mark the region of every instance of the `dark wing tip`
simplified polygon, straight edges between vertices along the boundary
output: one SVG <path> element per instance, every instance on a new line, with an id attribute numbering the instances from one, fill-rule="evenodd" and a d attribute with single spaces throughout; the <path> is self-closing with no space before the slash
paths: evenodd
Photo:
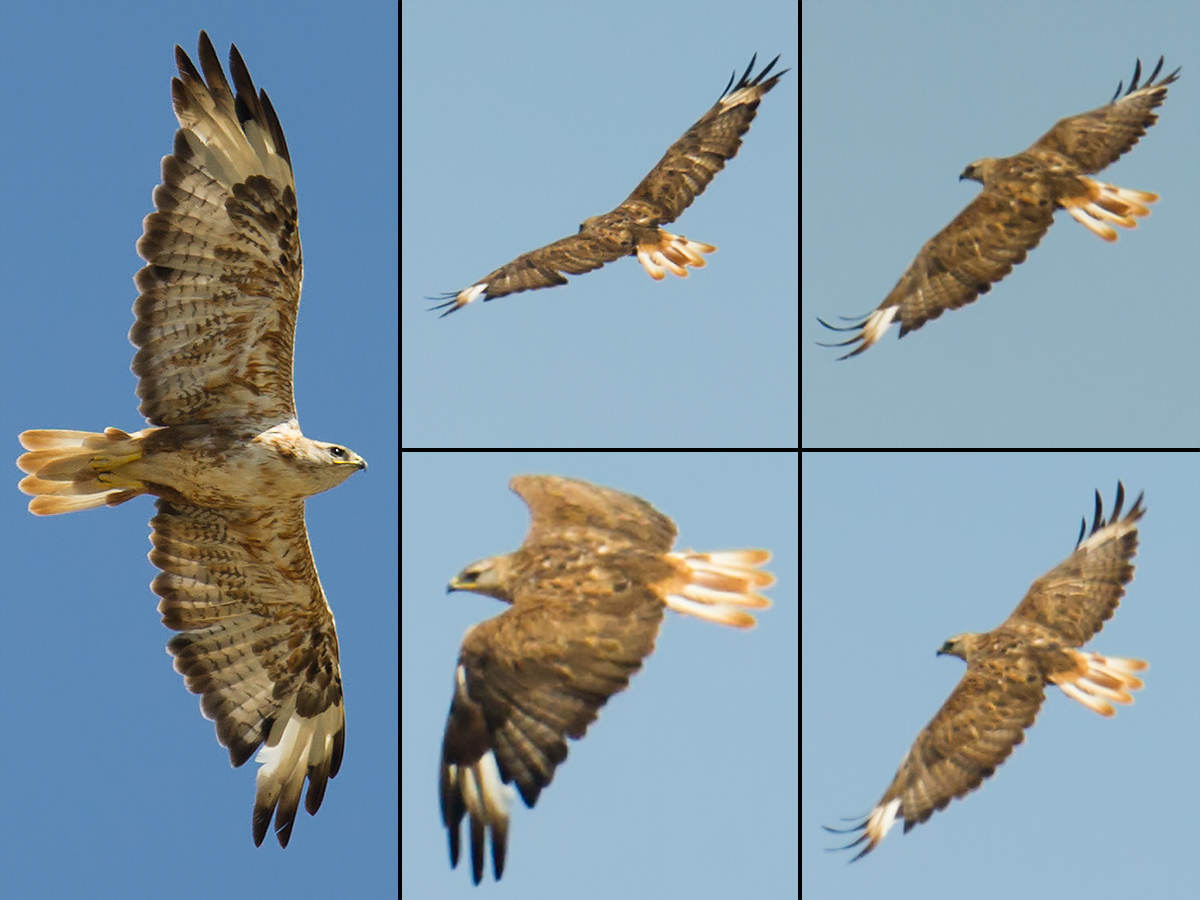
<path id="1" fill-rule="evenodd" d="M 1120 516 L 1125 498 L 1124 484 L 1119 480 L 1112 510 L 1106 520 L 1103 514 L 1101 494 L 1097 488 L 1095 492 L 1095 507 L 1092 525 L 1090 531 L 1087 528 L 1086 518 L 1082 519 L 1080 534 L 1076 543 L 1076 548 L 1083 541 L 1085 534 L 1094 534 L 1101 529 L 1120 520 Z M 1136 521 L 1141 518 L 1145 511 L 1142 507 L 1145 492 L 1141 491 L 1125 517 L 1125 521 Z"/>
<path id="2" fill-rule="evenodd" d="M 757 53 L 755 52 L 752 56 L 749 66 L 740 79 L 737 80 L 738 89 L 746 85 L 746 80 L 756 61 Z M 726 96 L 730 91 L 734 84 L 735 79 L 737 79 L 736 69 L 731 73 L 731 77 L 720 97 Z"/>
<path id="3" fill-rule="evenodd" d="M 729 82 L 720 97 L 725 97 L 732 90 L 739 90 L 743 88 L 757 86 L 762 83 L 768 74 L 778 61 L 782 54 L 778 55 L 772 60 L 751 80 L 750 76 L 757 61 L 757 52 L 752 57 L 750 63 L 740 79 L 737 79 L 736 70 L 732 73 Z M 791 68 L 783 70 L 772 77 L 771 86 L 784 74 Z"/>
<path id="4" fill-rule="evenodd" d="M 832 343 L 814 342 L 819 346 L 830 348 L 850 346 L 864 340 L 862 328 L 865 323 L 866 316 L 853 319 L 839 316 L 839 318 L 852 324 L 848 326 L 832 326 L 817 316 L 817 321 L 823 326 L 831 330 L 843 332 L 858 331 L 859 333 L 842 342 Z M 837 361 L 841 361 L 864 352 L 869 346 L 864 344 L 856 349 L 838 358 Z"/>
<path id="5" fill-rule="evenodd" d="M 1157 86 L 1164 86 L 1177 80 L 1178 74 L 1183 66 L 1179 66 L 1159 82 Z M 1148 81 L 1146 86 L 1150 86 L 1158 72 L 1161 68 L 1163 64 L 1164 58 L 1160 57 L 1159 63 L 1155 70 L 1154 76 Z"/>
<path id="6" fill-rule="evenodd" d="M 825 848 L 825 852 L 839 852 L 853 848 L 868 840 L 868 835 L 865 831 L 867 823 L 865 820 L 857 826 L 847 829 L 835 829 L 822 825 L 826 831 L 836 834 L 846 834 L 861 830 L 865 832 L 855 840 L 843 846 L 831 848 Z M 876 844 L 868 843 L 869 844 L 848 862 L 854 863 L 873 850 Z"/>
<path id="7" fill-rule="evenodd" d="M 425 297 L 426 300 L 437 301 L 444 301 L 429 308 L 425 311 L 434 311 L 448 307 L 447 311 L 441 314 L 438 318 L 442 318 L 462 308 L 465 304 L 458 304 L 457 300 L 459 293 L 452 292 L 433 297 Z"/>
<path id="8" fill-rule="evenodd" d="M 828 832 L 834 834 L 852 834 L 859 831 L 865 831 L 867 823 L 865 818 L 853 827 L 842 829 L 833 828 L 823 825 L 821 827 Z M 826 848 L 826 852 L 839 852 L 858 845 L 863 841 L 867 839 L 867 835 L 864 833 L 851 843 L 840 847 Z M 847 819 L 843 821 L 857 821 L 853 819 Z"/>
<path id="9" fill-rule="evenodd" d="M 1165 56 L 1160 55 L 1160 58 L 1154 70 L 1147 80 L 1146 85 L 1148 86 L 1152 84 L 1162 68 L 1164 62 Z"/>
<path id="10" fill-rule="evenodd" d="M 753 84 L 758 84 L 763 80 L 778 61 L 782 54 L 779 54 L 764 68 L 754 80 Z M 776 81 L 783 75 L 790 71 L 790 67 L 777 73 L 771 80 Z"/>
<path id="11" fill-rule="evenodd" d="M 1171 83 L 1177 80 L 1178 74 L 1181 70 L 1181 66 L 1177 68 L 1155 85 L 1155 80 L 1158 76 L 1164 64 L 1165 56 L 1161 55 L 1154 69 L 1143 85 L 1142 89 L 1148 88 L 1152 86 L 1161 87 Z M 1141 73 L 1140 57 L 1136 60 L 1135 70 L 1129 88 L 1124 93 L 1128 96 L 1138 90 Z M 1116 92 L 1110 102 L 1115 102 L 1122 94 L 1124 83 L 1122 79 L 1119 84 Z"/>
<path id="12" fill-rule="evenodd" d="M 818 322 L 825 327 L 831 330 L 838 331 L 850 331 L 857 330 L 863 326 L 870 313 L 853 317 L 837 317 L 843 321 L 851 323 L 849 326 L 832 326 L 819 317 L 816 317 Z"/>
<path id="13" fill-rule="evenodd" d="M 1119 519 L 1121 509 L 1124 502 L 1124 489 L 1122 481 L 1118 481 L 1118 485 L 1113 508 L 1110 515 L 1110 522 Z"/>

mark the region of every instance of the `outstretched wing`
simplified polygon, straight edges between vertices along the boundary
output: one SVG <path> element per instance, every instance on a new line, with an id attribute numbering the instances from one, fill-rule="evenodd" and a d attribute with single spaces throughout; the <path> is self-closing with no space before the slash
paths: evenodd
<path id="1" fill-rule="evenodd" d="M 734 84 L 735 71 L 717 102 L 681 137 L 675 142 L 619 208 L 627 210 L 636 220 L 652 219 L 658 225 L 672 223 L 704 190 L 729 159 L 736 155 L 756 113 L 761 99 L 789 69 L 785 69 L 768 79 L 766 77 L 779 58 L 778 54 L 753 80 L 749 77 L 756 61 L 756 53 L 743 76 Z"/>
<path id="2" fill-rule="evenodd" d="M 1096 492 L 1094 517 L 1090 534 L 1084 541 L 1085 519 L 1074 553 L 1059 565 L 1035 581 L 1004 625 L 1027 621 L 1036 622 L 1059 633 L 1069 646 L 1080 647 L 1094 636 L 1114 613 L 1134 572 L 1133 558 L 1138 548 L 1138 522 L 1144 514 L 1141 493 L 1124 518 L 1120 517 L 1124 496 L 1123 484 L 1119 481 L 1114 506 L 1107 523 L 1103 517 L 1100 493 Z"/>
<path id="3" fill-rule="evenodd" d="M 484 830 L 491 830 L 494 878 L 499 879 L 504 869 L 511 781 L 531 808 L 567 755 L 567 738 L 580 739 L 610 696 L 624 689 L 652 650 L 665 607 L 644 582 L 614 592 L 611 580 L 592 568 L 587 553 L 576 566 L 560 558 L 551 578 L 518 591 L 513 608 L 472 628 L 464 639 L 456 672 L 455 691 L 444 738 L 439 788 L 443 821 L 449 832 L 452 865 L 458 863 L 460 822 L 469 814 L 473 881 L 481 881 L 485 848 Z"/>
<path id="4" fill-rule="evenodd" d="M 258 423 L 264 428 L 295 418 L 292 384 L 294 330 L 301 289 L 302 265 L 295 188 L 289 154 L 280 123 L 265 91 L 258 94 L 237 48 L 231 46 L 230 63 L 236 93 L 231 90 L 209 37 L 202 30 L 198 43 L 202 76 L 181 47 L 174 48 L 179 77 L 172 80 L 172 103 L 179 123 L 172 154 L 162 159 L 162 182 L 152 193 L 157 212 L 147 215 L 137 252 L 149 263 L 134 278 L 141 293 L 133 308 L 137 318 L 129 337 L 138 349 L 133 362 L 141 413 L 154 425 L 197 424 L 221 419 Z"/>
<path id="5" fill-rule="evenodd" d="M 530 513 L 530 528 L 518 553 L 535 558 L 548 551 L 562 553 L 577 534 L 574 529 L 586 529 L 581 536 L 590 544 L 600 547 L 611 541 L 649 553 L 664 553 L 673 547 L 677 532 L 674 523 L 645 500 L 633 495 L 574 479 L 545 475 L 522 475 L 511 478 L 509 486 L 528 506 Z"/>
<path id="6" fill-rule="evenodd" d="M 884 795 L 863 822 L 849 830 L 825 829 L 835 833 L 864 832 L 843 850 L 867 842 L 852 862 L 872 851 L 898 819 L 904 821 L 904 833 L 982 784 L 1024 739 L 1024 730 L 1033 724 L 1044 697 L 1043 682 L 1034 659 L 1020 647 L 1013 638 L 996 644 L 972 658 L 966 673 L 942 707 L 916 739 Z"/>
<path id="7" fill-rule="evenodd" d="M 513 293 L 565 284 L 569 280 L 560 273 L 581 274 L 591 271 L 630 253 L 629 247 L 606 240 L 604 235 L 583 232 L 582 228 L 580 233 L 560 240 L 539 249 L 526 253 L 491 273 L 469 288 L 457 293 L 448 293 L 435 298 L 445 301 L 429 309 L 434 310 L 448 308 L 439 318 L 456 311 L 484 294 L 484 301 Z"/>
<path id="8" fill-rule="evenodd" d="M 1109 103 L 1097 109 L 1061 120 L 1031 147 L 1029 151 L 1046 150 L 1062 154 L 1074 160 L 1085 174 L 1099 172 L 1132 148 L 1157 120 L 1154 109 L 1162 104 L 1167 94 L 1167 85 L 1177 80 L 1179 67 L 1157 84 L 1153 83 L 1163 65 L 1165 58 L 1161 58 L 1144 86 L 1138 87 L 1141 70 L 1139 58 L 1128 91 L 1122 96 L 1123 81 Z"/>
<path id="9" fill-rule="evenodd" d="M 642 263 L 655 278 L 654 265 L 686 275 L 686 265 L 704 265 L 698 254 L 711 252 L 717 248 L 665 233 L 655 236 L 659 225 L 672 223 L 704 190 L 729 159 L 736 155 L 762 98 L 790 68 L 766 79 L 779 55 L 751 80 L 750 76 L 757 54 L 735 86 L 736 70 L 719 99 L 667 152 L 622 204 L 609 213 L 586 220 L 580 228 L 580 233 L 523 255 L 461 291 L 430 299 L 444 300 L 430 309 L 446 309 L 442 318 L 483 296 L 484 301 L 520 291 L 556 286 L 568 282 L 562 273 L 581 274 L 638 251 L 639 245 L 654 248 L 661 256 L 650 250 L 651 264 Z"/>
<path id="10" fill-rule="evenodd" d="M 901 337 L 945 313 L 970 303 L 1010 273 L 1040 241 L 1052 224 L 1055 207 L 1049 186 L 1039 180 L 1015 177 L 993 181 L 946 227 L 926 243 L 890 293 L 876 310 L 848 326 L 833 326 L 818 318 L 819 323 L 832 330 L 858 332 L 847 341 L 822 346 L 858 346 L 838 359 L 856 356 L 871 347 L 898 318 Z"/>
<path id="11" fill-rule="evenodd" d="M 303 500 L 266 508 L 222 510 L 174 504 L 159 498 L 152 526 L 150 561 L 162 571 L 152 582 L 165 626 L 180 632 L 167 643 L 189 690 L 201 695 L 201 711 L 214 722 L 218 741 L 229 750 L 232 765 L 241 766 L 258 749 L 253 829 L 254 844 L 260 845 L 275 817 L 275 834 L 281 846 L 287 847 L 306 779 L 305 810 L 314 815 L 322 803 L 328 779 L 337 775 L 343 755 L 345 724 L 335 623 L 318 578 L 305 529 Z"/>

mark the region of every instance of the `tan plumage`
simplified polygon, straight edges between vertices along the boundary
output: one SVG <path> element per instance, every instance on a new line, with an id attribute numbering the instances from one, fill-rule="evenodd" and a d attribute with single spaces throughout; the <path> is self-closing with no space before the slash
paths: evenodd
<path id="1" fill-rule="evenodd" d="M 209 38 L 200 32 L 199 57 L 203 77 L 180 47 L 175 48 L 179 77 L 172 81 L 173 107 L 181 126 L 154 193 L 155 212 L 146 217 L 138 251 L 149 264 L 137 273 L 136 323 L 130 331 L 142 413 L 152 426 L 135 433 L 31 430 L 19 436 L 27 451 L 18 461 L 32 514 L 51 515 L 119 504 L 146 493 L 157 496 L 149 560 L 162 571 L 152 584 L 165 625 L 179 632 L 167 645 L 189 690 L 201 695 L 201 707 L 237 767 L 259 750 L 252 835 L 260 845 L 275 818 L 276 839 L 286 848 L 306 780 L 305 809 L 314 814 L 342 760 L 345 726 L 335 624 L 315 570 L 304 521 L 304 498 L 336 486 L 367 464 L 346 447 L 305 438 L 298 426 L 292 392 L 292 353 L 302 274 L 294 179 L 284 134 L 266 93 L 257 93 L 236 46 L 231 48 L 232 91 Z"/>
<path id="2" fill-rule="evenodd" d="M 1131 692 L 1144 686 L 1135 674 L 1149 667 L 1144 661 L 1103 656 L 1074 649 L 1089 641 L 1113 614 L 1133 576 L 1138 539 L 1137 523 L 1144 514 L 1141 494 L 1122 520 L 1123 485 L 1119 483 L 1112 513 L 1106 523 L 1098 491 L 1091 533 L 1084 541 L 1085 521 L 1074 554 L 1036 581 L 1007 620 L 989 633 L 956 635 L 945 642 L 938 653 L 963 658 L 968 669 L 946 702 L 913 743 L 886 792 L 865 820 L 851 830 L 865 832 L 843 850 L 867 842 L 855 861 L 875 848 L 897 819 L 903 820 L 905 832 L 982 784 L 1024 738 L 1024 730 L 1032 725 L 1044 699 L 1045 685 L 1057 684 L 1067 695 L 1107 718 L 1115 714 L 1111 703 L 1132 704 Z"/>
<path id="3" fill-rule="evenodd" d="M 711 253 L 718 248 L 669 233 L 658 226 L 672 223 L 700 195 L 729 159 L 734 158 L 764 96 L 790 68 L 764 80 L 777 61 L 778 55 L 753 80 L 749 77 L 756 61 L 756 54 L 736 86 L 732 78 L 720 98 L 669 150 L 622 204 L 608 213 L 586 219 L 580 226 L 579 233 L 524 254 L 461 291 L 434 298 L 446 301 L 431 309 L 445 309 L 444 317 L 483 296 L 485 301 L 513 293 L 565 284 L 563 273 L 578 274 L 589 272 L 624 256 L 636 255 L 646 272 L 657 281 L 663 279 L 667 270 L 680 277 L 688 276 L 687 266 L 702 267 L 706 264 L 700 253 Z"/>
<path id="4" fill-rule="evenodd" d="M 1157 194 L 1126 189 L 1085 177 L 1101 170 L 1129 151 L 1158 119 L 1153 110 L 1164 102 L 1168 85 L 1177 79 L 1179 68 L 1154 85 L 1163 64 L 1162 57 L 1144 86 L 1138 87 L 1141 70 L 1139 59 L 1128 91 L 1121 97 L 1122 83 L 1110 103 L 1089 112 L 1062 119 L 1027 150 L 1012 157 L 980 159 L 968 165 L 959 178 L 982 182 L 984 190 L 946 227 L 926 244 L 878 309 L 848 327 L 821 324 L 833 330 L 858 332 L 847 341 L 822 346 L 858 346 L 840 359 L 858 355 L 873 345 L 896 319 L 901 323 L 900 337 L 947 311 L 971 303 L 1025 260 L 1028 251 L 1036 247 L 1052 223 L 1055 210 L 1062 209 L 1106 242 L 1118 239 L 1112 224 L 1133 229 L 1137 217 L 1147 216 Z"/>
<path id="5" fill-rule="evenodd" d="M 670 552 L 677 532 L 673 523 L 643 499 L 581 481 L 552 476 L 517 476 L 509 484 L 530 508 L 531 526 L 522 547 L 513 553 L 474 562 L 451 580 L 448 590 L 468 590 L 511 603 L 509 610 L 470 629 L 464 638 L 456 671 L 454 695 L 444 737 L 439 791 L 443 821 L 449 833 L 451 865 L 458 866 L 461 819 L 469 817 L 473 882 L 482 879 L 486 834 L 491 834 L 494 877 L 500 879 L 505 863 L 512 782 L 530 808 L 567 756 L 566 738 L 581 739 L 611 695 L 624 689 L 653 647 L 665 608 L 734 627 L 749 628 L 756 622 L 747 609 L 765 609 L 771 604 L 758 591 L 771 585 L 774 577 L 758 568 L 771 558 L 765 549 L 712 553 Z"/>

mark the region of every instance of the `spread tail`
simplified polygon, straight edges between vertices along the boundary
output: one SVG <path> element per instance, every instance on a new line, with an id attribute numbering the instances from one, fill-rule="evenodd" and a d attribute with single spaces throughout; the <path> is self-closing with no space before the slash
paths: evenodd
<path id="1" fill-rule="evenodd" d="M 62 430 L 32 430 L 23 432 L 18 439 L 28 452 L 19 457 L 17 465 L 26 475 L 18 485 L 21 491 L 34 497 L 29 503 L 29 511 L 36 515 L 52 515 L 103 506 L 115 506 L 141 494 L 110 474 L 117 468 L 141 457 L 141 435 L 132 435 L 115 428 L 108 428 L 102 433 Z"/>

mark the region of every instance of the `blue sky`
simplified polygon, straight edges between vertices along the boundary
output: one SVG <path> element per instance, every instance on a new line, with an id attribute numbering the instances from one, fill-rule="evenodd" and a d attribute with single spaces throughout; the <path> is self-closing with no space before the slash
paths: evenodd
<path id="1" fill-rule="evenodd" d="M 478 891 L 530 900 L 562 897 L 565 883 L 573 900 L 664 897 L 726 898 L 796 896 L 797 686 L 796 456 L 789 453 L 522 453 L 477 454 L 405 453 L 403 470 L 403 683 L 402 776 L 403 896 L 445 898 L 478 896 Z M 583 740 L 570 742 L 570 755 L 532 811 L 517 802 L 503 881 L 473 888 L 467 859 L 451 872 L 437 798 L 438 759 L 460 641 L 469 626 L 504 611 L 497 600 L 444 590 L 449 578 L 474 559 L 517 549 L 528 527 L 527 509 L 506 486 L 511 475 L 533 472 L 580 478 L 640 495 L 677 522 L 680 546 L 707 549 L 762 546 L 773 551 L 773 608 L 764 611 L 755 630 L 739 631 L 668 613 L 654 651 L 627 690 L 613 697 Z"/>
<path id="2" fill-rule="evenodd" d="M 402 280 L 405 446 L 797 446 L 796 230 L 799 69 L 796 3 L 727 1 L 653 3 L 405 2 L 403 26 L 404 127 L 402 131 L 405 235 Z M 734 70 L 740 75 L 757 52 L 756 72 L 778 54 L 775 72 L 791 68 L 766 97 L 739 153 L 671 229 L 720 248 L 686 279 L 650 280 L 634 259 L 619 260 L 558 287 L 478 302 L 440 321 L 424 297 L 462 289 L 521 254 L 577 232 L 580 222 L 620 204 L 676 140 L 716 102 Z M 697 413 L 680 415 L 690 397 Z"/>
<path id="3" fill-rule="evenodd" d="M 30 427 L 139 429 L 130 343 L 137 240 L 176 127 L 169 96 L 176 42 L 195 57 L 198 31 L 206 28 L 225 64 L 230 42 L 237 44 L 258 87 L 267 89 L 286 132 L 296 171 L 306 274 L 296 353 L 297 401 L 305 433 L 346 444 L 368 459 L 371 469 L 308 503 L 309 536 L 339 630 L 348 722 L 345 760 L 316 817 L 299 814 L 288 850 L 251 844 L 254 763 L 235 770 L 172 665 L 149 583 L 156 572 L 146 558 L 152 503 L 142 498 L 119 507 L 38 520 L 27 513 L 15 466 L 0 516 L 5 582 L 5 651 L 0 657 L 5 704 L 0 766 L 6 774 L 0 814 L 0 895 L 7 897 L 112 897 L 212 896 L 220 885 L 266 885 L 278 896 L 396 896 L 396 480 L 395 363 L 397 24 L 393 4 L 358 4 L 354 16 L 325 5 L 214 3 L 198 9 L 174 4 L 9 4 L 0 16 L 4 127 L 0 132 L 0 185 L 6 214 L 0 220 L 0 382 L 6 385 L 0 417 L 13 462 L 20 451 L 15 435 Z"/>
<path id="4" fill-rule="evenodd" d="M 804 446 L 1137 446 L 1176 447 L 1200 445 L 1200 357 L 1194 348 L 1200 326 L 1200 216 L 1194 149 L 1200 144 L 1199 59 L 1195 35 L 1200 32 L 1200 6 L 1184 3 L 1150 3 L 1133 20 L 1123 3 L 848 3 L 803 3 L 803 434 Z M 1150 217 L 1109 245 L 1061 213 L 1038 247 L 985 297 L 898 340 L 895 326 L 867 354 L 834 364 L 840 353 L 814 345 L 831 337 L 815 319 L 868 313 L 881 302 L 922 247 L 979 194 L 978 183 L 957 180 L 965 165 L 978 158 L 1019 153 L 1062 118 L 1103 106 L 1122 80 L 1127 88 L 1138 56 L 1147 77 L 1162 54 L 1165 74 L 1182 65 L 1154 126 L 1133 150 L 1098 177 L 1111 183 L 1160 194 Z"/>
<path id="5" fill-rule="evenodd" d="M 1200 480 L 1195 454 L 917 454 L 805 454 L 802 467 L 804 568 L 801 833 L 802 895 L 829 899 L 886 896 L 898 899 L 961 897 L 966 883 L 972 898 L 1084 896 L 1195 897 L 1199 881 L 1195 854 L 1200 832 L 1194 813 L 1200 794 L 1194 749 L 1200 744 L 1200 695 L 1195 638 L 1200 621 L 1197 604 Z M 1135 703 L 1106 720 L 1052 689 L 1025 741 L 982 787 L 907 833 L 898 824 L 872 854 L 849 866 L 850 854 L 824 852 L 853 840 L 820 829 L 868 812 L 883 794 L 911 743 L 959 681 L 965 668 L 958 659 L 934 656 L 943 641 L 957 632 L 990 630 L 1007 617 L 1033 581 L 1073 552 L 1081 518 L 1091 521 L 1097 488 L 1109 513 L 1119 478 L 1126 487 L 1125 511 L 1145 491 L 1135 576 L 1119 609 L 1087 648 L 1151 663 Z"/>

